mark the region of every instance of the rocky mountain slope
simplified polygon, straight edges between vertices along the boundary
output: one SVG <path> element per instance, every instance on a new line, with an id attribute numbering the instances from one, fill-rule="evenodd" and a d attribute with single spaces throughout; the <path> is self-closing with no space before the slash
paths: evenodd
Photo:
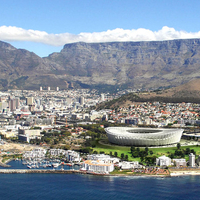
<path id="1" fill-rule="evenodd" d="M 200 39 L 189 39 L 185 40 L 158 41 L 152 42 L 122 42 L 100 43 L 86 43 L 80 42 L 78 43 L 66 44 L 60 53 L 53 53 L 47 57 L 41 58 L 35 54 L 25 50 L 17 49 L 5 42 L 0 42 L 0 89 L 4 88 L 37 89 L 41 86 L 45 87 L 49 86 L 54 87 L 58 86 L 63 89 L 71 86 L 78 87 L 93 87 L 97 86 L 102 87 L 102 85 L 117 87 L 144 88 L 153 88 L 177 86 L 186 83 L 192 79 L 200 77 Z"/>

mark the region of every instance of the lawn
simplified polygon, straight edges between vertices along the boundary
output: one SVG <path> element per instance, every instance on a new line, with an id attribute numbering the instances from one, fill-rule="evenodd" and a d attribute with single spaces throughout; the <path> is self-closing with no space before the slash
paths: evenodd
<path id="1" fill-rule="evenodd" d="M 123 155 L 128 155 L 129 159 L 129 161 L 140 161 L 140 158 L 133 158 L 131 155 L 130 147 L 121 146 L 113 145 L 112 145 L 108 143 L 103 143 L 106 141 L 100 141 L 99 143 L 98 141 L 95 148 L 93 148 L 93 151 L 97 151 L 98 153 L 103 152 L 105 152 L 105 154 L 110 154 L 111 151 L 113 156 L 115 151 L 116 152 L 118 153 L 118 157 L 120 157 L 123 152 L 125 154 Z M 161 148 L 150 148 L 148 149 L 153 151 L 153 155 L 151 156 L 155 155 L 157 157 L 164 155 L 168 156 L 170 153 L 174 153 L 177 148 L 178 147 L 165 147 Z M 200 146 L 196 146 L 196 145 L 194 146 L 181 146 L 180 150 L 181 149 L 185 149 L 187 148 L 194 149 L 194 150 L 196 153 L 196 155 L 200 155 Z M 140 147 L 140 150 L 144 150 L 144 148 Z M 185 156 L 186 160 L 188 160 L 188 156 Z"/>

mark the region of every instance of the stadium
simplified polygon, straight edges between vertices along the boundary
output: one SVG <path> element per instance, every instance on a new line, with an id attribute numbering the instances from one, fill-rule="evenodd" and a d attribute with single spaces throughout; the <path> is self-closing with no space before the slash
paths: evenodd
<path id="1" fill-rule="evenodd" d="M 167 129 L 147 128 L 142 128 L 122 127 L 109 127 L 105 129 L 105 130 L 107 134 L 109 142 L 114 144 L 126 146 L 164 146 L 177 143 L 180 142 L 181 137 L 183 132 L 183 129 Z"/>

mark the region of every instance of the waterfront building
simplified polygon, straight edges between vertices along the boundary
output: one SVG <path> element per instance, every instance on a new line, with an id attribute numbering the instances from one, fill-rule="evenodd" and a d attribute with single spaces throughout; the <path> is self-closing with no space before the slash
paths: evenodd
<path id="1" fill-rule="evenodd" d="M 37 148 L 31 151 L 27 151 L 23 154 L 23 158 L 44 158 L 46 154 L 47 150 L 42 148 Z"/>
<path id="2" fill-rule="evenodd" d="M 195 155 L 192 153 L 190 153 L 189 156 L 189 166 L 191 167 L 195 167 Z"/>
<path id="3" fill-rule="evenodd" d="M 82 166 L 82 170 L 87 170 L 85 171 L 93 172 L 108 173 L 113 171 L 114 169 L 114 164 L 110 163 L 105 163 L 104 161 L 94 160 L 88 160 L 84 161 L 84 162 Z"/>
<path id="4" fill-rule="evenodd" d="M 67 154 L 66 153 L 66 151 L 62 149 L 50 149 L 49 152 L 50 155 L 53 156 L 59 156 Z"/>
<path id="5" fill-rule="evenodd" d="M 128 169 L 141 168 L 141 164 L 140 166 L 138 161 L 131 162 L 127 162 L 123 161 L 124 162 L 121 162 L 117 165 L 122 169 Z"/>
<path id="6" fill-rule="evenodd" d="M 92 155 L 87 155 L 87 160 L 101 160 L 110 159 L 110 156 L 109 155 L 101 154 L 90 154 Z"/>
<path id="7" fill-rule="evenodd" d="M 171 164 L 171 158 L 167 157 L 164 155 L 158 158 L 156 158 L 156 165 L 163 166 L 170 166 Z"/>
<path id="8" fill-rule="evenodd" d="M 113 164 L 118 163 L 119 163 L 120 159 L 115 157 L 110 157 L 109 155 L 101 154 L 90 154 L 92 155 L 87 155 L 87 160 L 92 160 L 96 161 L 99 160 L 104 162 L 105 163 L 115 163 Z"/>
<path id="9" fill-rule="evenodd" d="M 185 167 L 187 163 L 186 164 L 186 159 L 180 158 L 182 159 L 174 159 L 172 160 L 176 166 L 177 167 Z"/>
<path id="10" fill-rule="evenodd" d="M 70 162 L 80 162 L 81 159 L 79 153 L 71 150 L 67 150 L 66 153 L 66 159 Z"/>

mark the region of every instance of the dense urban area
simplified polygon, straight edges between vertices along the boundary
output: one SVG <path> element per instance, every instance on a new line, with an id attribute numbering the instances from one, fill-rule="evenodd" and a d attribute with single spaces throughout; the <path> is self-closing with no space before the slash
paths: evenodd
<path id="1" fill-rule="evenodd" d="M 164 175 L 169 175 L 168 166 L 171 170 L 196 169 L 197 171 L 200 163 L 199 136 L 200 138 L 200 105 L 193 103 L 134 102 L 130 103 L 126 106 L 116 106 L 109 109 L 101 107 L 102 103 L 117 99 L 123 95 L 133 91 L 128 90 L 120 91 L 114 94 L 106 93 L 100 93 L 96 90 L 83 89 L 61 90 L 60 92 L 58 87 L 53 90 L 49 87 L 44 90 L 41 86 L 38 91 L 22 90 L 10 90 L 0 93 L 0 122 L 1 148 L 0 157 L 2 166 L 9 166 L 4 164 L 13 159 L 22 159 L 22 163 L 29 168 L 39 168 L 56 167 L 64 165 L 72 166 L 77 165 L 80 171 L 99 174 L 118 173 L 144 174 L 155 175 L 159 174 Z M 169 128 L 185 129 L 179 143 L 164 147 L 153 147 L 119 146 L 109 143 L 106 133 L 105 128 L 110 127 L 121 127 L 119 126 L 136 127 L 163 128 Z"/>

